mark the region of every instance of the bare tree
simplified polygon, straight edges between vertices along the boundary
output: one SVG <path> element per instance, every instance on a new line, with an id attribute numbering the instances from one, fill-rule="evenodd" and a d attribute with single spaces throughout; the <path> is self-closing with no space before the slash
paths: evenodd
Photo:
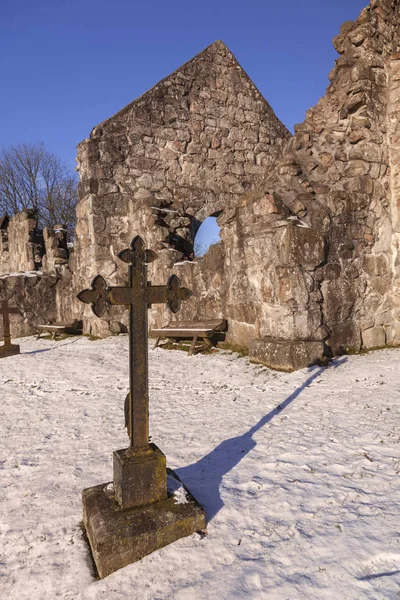
<path id="1" fill-rule="evenodd" d="M 76 218 L 75 209 L 77 202 L 77 175 L 66 167 L 59 157 L 49 151 L 42 142 L 32 144 L 23 143 L 7 147 L 0 150 L 0 214 L 5 213 L 11 216 L 27 208 L 34 208 L 38 209 L 39 225 L 52 227 L 56 224 L 60 224 L 66 227 L 70 236 L 72 236 Z"/>

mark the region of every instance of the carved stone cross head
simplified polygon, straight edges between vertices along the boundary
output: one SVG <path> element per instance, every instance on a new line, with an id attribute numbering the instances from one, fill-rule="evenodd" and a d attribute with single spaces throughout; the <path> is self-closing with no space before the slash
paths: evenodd
<path id="1" fill-rule="evenodd" d="M 87 304 L 91 304 L 92 311 L 97 317 L 101 317 L 104 313 L 109 302 L 108 297 L 109 293 L 109 289 L 105 280 L 101 275 L 97 275 L 91 282 L 91 288 L 81 291 L 77 296 L 80 301 Z"/>
<path id="2" fill-rule="evenodd" d="M 86 304 L 90 304 L 95 315 L 101 317 L 105 312 L 107 305 L 129 305 L 139 301 L 145 301 L 148 307 L 155 303 L 165 303 L 173 313 L 177 313 L 181 307 L 181 302 L 191 297 L 192 293 L 189 289 L 180 286 L 180 279 L 174 274 L 169 277 L 166 286 L 154 286 L 146 280 L 143 292 L 139 297 L 138 293 L 137 276 L 141 274 L 142 284 L 147 264 L 157 259 L 157 254 L 151 250 L 145 248 L 144 242 L 140 236 L 135 236 L 131 242 L 130 247 L 120 252 L 118 256 L 122 261 L 129 264 L 132 276 L 130 286 L 108 286 L 105 280 L 101 275 L 97 275 L 92 281 L 90 289 L 85 289 L 78 294 L 78 299 Z"/>

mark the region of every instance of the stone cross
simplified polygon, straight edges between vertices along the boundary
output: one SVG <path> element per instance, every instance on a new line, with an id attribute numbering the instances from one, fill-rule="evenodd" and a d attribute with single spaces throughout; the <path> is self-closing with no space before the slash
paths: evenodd
<path id="1" fill-rule="evenodd" d="M 154 443 L 149 443 L 148 404 L 148 337 L 147 316 L 148 308 L 154 303 L 166 303 L 174 313 L 178 311 L 181 301 L 191 297 L 191 291 L 180 286 L 179 279 L 173 274 L 164 286 L 153 286 L 147 279 L 147 264 L 158 258 L 154 252 L 145 248 L 143 240 L 138 236 L 132 240 L 129 248 L 118 254 L 119 258 L 129 264 L 129 282 L 127 286 L 108 287 L 104 279 L 99 275 L 93 280 L 91 288 L 78 293 L 79 300 L 91 305 L 96 316 L 102 316 L 108 304 L 129 306 L 129 362 L 130 390 L 128 396 L 129 406 L 128 410 L 130 447 L 113 451 L 113 485 L 106 483 L 82 490 L 83 523 L 98 571 L 101 578 L 182 537 L 204 529 L 206 525 L 206 513 L 193 497 L 185 492 L 186 502 L 181 502 L 167 482 L 166 457 Z M 172 478 L 181 490 L 183 483 L 168 469 L 168 479 Z"/>
<path id="2" fill-rule="evenodd" d="M 10 325 L 9 314 L 19 314 L 19 310 L 15 308 L 9 308 L 7 300 L 3 300 L 1 306 L 1 311 L 3 319 L 3 329 L 4 345 L 0 346 L 0 358 L 13 355 L 15 354 L 19 354 L 20 350 L 19 345 L 15 345 L 11 343 Z"/>
<path id="3" fill-rule="evenodd" d="M 146 249 L 141 236 L 135 236 L 132 241 L 129 248 L 119 252 L 118 257 L 123 261 L 129 264 L 129 286 L 121 286 L 109 287 L 101 275 L 96 276 L 92 281 L 91 288 L 81 291 L 78 295 L 78 299 L 85 303 L 90 304 L 95 315 L 101 317 L 105 312 L 107 305 L 129 305 L 129 419 L 128 430 L 130 438 L 130 447 L 131 453 L 149 446 L 149 422 L 148 413 L 149 407 L 148 384 L 148 325 L 147 310 L 154 303 L 166 303 L 174 314 L 178 311 L 182 300 L 188 299 L 193 293 L 186 288 L 180 287 L 180 281 L 176 275 L 171 275 L 166 285 L 154 286 L 147 279 L 147 264 L 153 262 L 158 256 L 151 250 Z"/>

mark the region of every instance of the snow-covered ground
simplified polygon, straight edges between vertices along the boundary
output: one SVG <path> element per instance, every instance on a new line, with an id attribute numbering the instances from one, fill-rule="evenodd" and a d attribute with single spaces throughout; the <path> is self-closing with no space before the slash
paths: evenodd
<path id="1" fill-rule="evenodd" d="M 58 342 L 28 338 L 21 340 L 21 355 L 0 360 L 1 423 L 0 428 L 0 599 L 37 600 L 61 598 L 82 599 L 198 600 L 241 598 L 277 600 L 399 599 L 400 595 L 400 417 L 399 413 L 400 349 L 336 359 L 330 367 L 305 370 L 291 374 L 273 372 L 230 353 L 192 356 L 160 349 L 150 352 L 150 419 L 152 439 L 166 454 L 168 462 L 208 511 L 208 536 L 194 535 L 181 540 L 99 581 L 95 580 L 87 546 L 81 534 L 81 490 L 112 479 L 112 451 L 128 445 L 123 423 L 123 404 L 127 389 L 127 336 L 92 342 L 85 338 L 71 338 Z"/>

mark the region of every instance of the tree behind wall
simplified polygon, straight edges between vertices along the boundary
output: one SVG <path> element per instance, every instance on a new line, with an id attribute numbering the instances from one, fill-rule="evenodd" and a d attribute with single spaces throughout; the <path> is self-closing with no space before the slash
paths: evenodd
<path id="1" fill-rule="evenodd" d="M 0 151 L 0 214 L 14 215 L 24 209 L 29 208 L 37 208 L 40 227 L 53 227 L 57 224 L 65 226 L 70 237 L 72 236 L 76 217 L 75 212 L 78 197 L 77 192 L 78 179 L 75 173 L 70 171 L 55 154 L 51 153 L 42 142 L 32 144 L 22 143 L 4 148 Z"/>

